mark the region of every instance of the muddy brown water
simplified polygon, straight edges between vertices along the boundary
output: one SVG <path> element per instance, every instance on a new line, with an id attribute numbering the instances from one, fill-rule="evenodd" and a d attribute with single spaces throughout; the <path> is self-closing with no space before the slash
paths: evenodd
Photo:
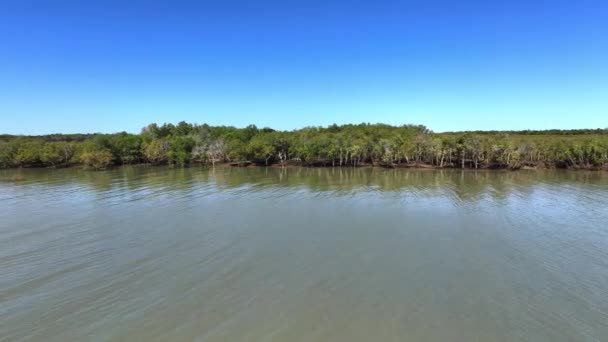
<path id="1" fill-rule="evenodd" d="M 275 168 L 199 168 L 127 167 L 101 172 L 76 170 L 0 170 L 0 341 L 608 341 L 608 173 L 561 171 L 497 171 L 423 170 Z"/>

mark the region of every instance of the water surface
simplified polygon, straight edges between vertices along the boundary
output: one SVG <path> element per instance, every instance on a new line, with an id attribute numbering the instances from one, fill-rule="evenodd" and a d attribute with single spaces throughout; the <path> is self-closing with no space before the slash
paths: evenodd
<path id="1" fill-rule="evenodd" d="M 608 174 L 599 172 L 517 171 L 449 171 L 364 169 L 192 168 L 182 169 L 131 167 L 102 172 L 75 170 L 16 170 L 0 171 L 0 341 L 598 341 L 608 341 Z"/>

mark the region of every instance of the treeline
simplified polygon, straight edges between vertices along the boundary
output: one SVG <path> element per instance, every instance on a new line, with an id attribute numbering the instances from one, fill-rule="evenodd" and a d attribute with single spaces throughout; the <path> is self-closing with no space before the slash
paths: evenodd
<path id="1" fill-rule="evenodd" d="M 608 130 L 598 130 L 434 133 L 425 127 L 416 125 L 391 126 L 382 124 L 334 125 L 326 127 L 309 127 L 292 131 L 277 131 L 252 125 L 242 128 L 223 126 L 198 125 L 182 122 L 175 124 L 151 124 L 142 129 L 141 134 L 88 134 L 32 136 L 20 136 L 0 135 L 0 167 L 57 167 L 81 164 L 94 169 L 104 169 L 113 165 L 147 163 L 157 165 L 173 165 L 230 163 L 241 165 L 301 164 L 307 166 L 350 166 L 373 165 L 389 167 L 486 168 L 507 168 L 516 169 L 524 167 L 573 168 L 595 169 L 608 167 Z"/>
<path id="2" fill-rule="evenodd" d="M 531 130 L 509 131 L 498 131 L 494 130 L 484 131 L 474 131 L 452 132 L 446 132 L 449 133 L 465 133 L 485 135 L 505 134 L 524 135 L 604 135 L 608 134 L 608 128 L 604 129 L 597 128 L 599 129 L 582 129 L 560 130 L 556 129 L 542 130 Z"/>

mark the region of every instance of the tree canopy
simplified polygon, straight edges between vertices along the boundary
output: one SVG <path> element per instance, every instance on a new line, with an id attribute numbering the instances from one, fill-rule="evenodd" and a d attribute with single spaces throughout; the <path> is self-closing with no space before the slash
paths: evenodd
<path id="1" fill-rule="evenodd" d="M 515 168 L 527 167 L 600 168 L 608 166 L 608 129 L 529 131 L 480 131 L 435 133 L 421 124 L 396 126 L 364 123 L 318 127 L 313 126 L 291 131 L 282 131 L 250 125 L 243 128 L 191 124 L 183 121 L 176 124 L 150 124 L 143 128 L 140 134 L 119 133 L 113 134 L 56 134 L 40 136 L 22 136 L 0 135 L 0 167 L 55 167 L 79 164 L 95 169 L 104 169 L 113 165 L 144 163 L 159 165 L 167 164 L 181 166 L 193 163 L 211 164 L 228 162 L 264 165 L 295 163 L 313 166 L 345 166 L 378 165 L 389 167 L 409 166 L 475 168 Z"/>

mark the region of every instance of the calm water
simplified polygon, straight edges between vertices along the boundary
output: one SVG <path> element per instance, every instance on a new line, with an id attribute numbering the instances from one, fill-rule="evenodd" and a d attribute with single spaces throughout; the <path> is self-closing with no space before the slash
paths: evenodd
<path id="1" fill-rule="evenodd" d="M 74 170 L 17 170 L 0 172 L 0 341 L 463 341 L 608 341 L 608 172 L 481 172 L 362 169 L 174 169 L 138 167 L 101 172 Z"/>

